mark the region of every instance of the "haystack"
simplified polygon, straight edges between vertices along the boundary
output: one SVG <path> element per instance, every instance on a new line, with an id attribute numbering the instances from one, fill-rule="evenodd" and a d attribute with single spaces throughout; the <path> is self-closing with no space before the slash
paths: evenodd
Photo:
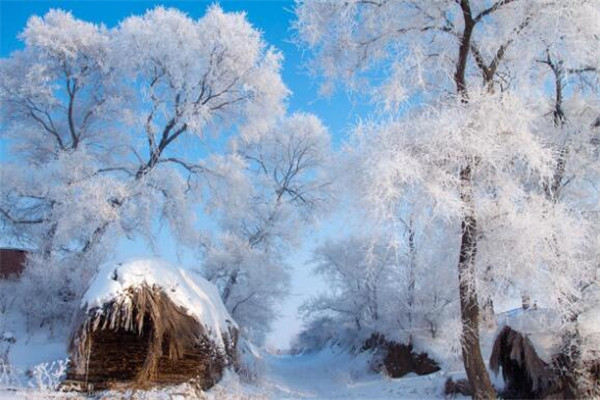
<path id="1" fill-rule="evenodd" d="M 204 389 L 209 388 L 219 381 L 225 368 L 233 363 L 236 351 L 237 327 L 227 312 L 215 287 L 211 283 L 162 261 L 152 260 L 133 260 L 115 265 L 106 265 L 100 270 L 84 297 L 81 310 L 76 320 L 70 344 L 71 361 L 67 375 L 67 383 L 73 383 L 86 390 L 97 390 L 122 387 L 145 388 L 155 385 L 168 385 L 194 381 Z"/>
<path id="2" fill-rule="evenodd" d="M 490 368 L 497 373 L 501 367 L 506 387 L 501 394 L 503 398 L 547 398 L 560 399 L 583 398 L 600 398 L 600 310 L 596 307 L 580 314 L 577 319 L 577 335 L 558 334 L 561 322 L 560 315 L 549 310 L 531 309 L 517 313 L 505 321 L 511 325 L 503 327 L 495 340 L 490 361 Z"/>
<path id="3" fill-rule="evenodd" d="M 529 338 L 507 326 L 505 326 L 495 339 L 490 360 L 490 367 L 497 375 L 501 366 L 505 385 L 505 390 L 501 397 L 510 398 L 543 398 L 552 392 L 557 391 L 554 373 L 548 363 L 541 359 Z"/>

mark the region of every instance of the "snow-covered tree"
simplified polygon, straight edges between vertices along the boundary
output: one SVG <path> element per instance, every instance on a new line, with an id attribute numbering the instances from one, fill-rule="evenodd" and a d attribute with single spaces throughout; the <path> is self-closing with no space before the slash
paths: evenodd
<path id="1" fill-rule="evenodd" d="M 131 151 L 127 168 L 135 185 L 156 192 L 165 197 L 166 207 L 162 214 L 170 221 L 175 234 L 186 235 L 188 228 L 185 223 L 193 220 L 189 215 L 189 208 L 177 206 L 177 198 L 168 194 L 170 181 L 182 192 L 198 188 L 196 175 L 207 173 L 198 154 L 206 150 L 206 140 L 228 128 L 236 128 L 247 134 L 257 134 L 284 111 L 284 100 L 288 93 L 279 76 L 280 54 L 268 47 L 259 34 L 247 21 L 243 13 L 225 13 L 217 6 L 212 6 L 201 19 L 195 21 L 177 10 L 157 8 L 140 17 L 131 17 L 122 22 L 113 33 L 111 61 L 122 77 L 126 77 L 137 101 L 126 113 L 137 140 Z M 98 227 L 90 239 L 91 244 L 108 225 L 104 224 Z"/>
<path id="2" fill-rule="evenodd" d="M 568 210 L 552 208 L 550 201 L 535 189 L 541 185 L 552 185 L 552 179 L 561 168 L 538 134 L 539 100 L 531 102 L 532 87 L 540 94 L 540 61 L 560 47 L 578 68 L 597 66 L 598 26 L 593 20 L 598 18 L 597 2 L 583 0 L 564 2 L 529 2 L 516 0 L 478 1 L 367 1 L 357 0 L 342 2 L 307 0 L 298 3 L 296 27 L 299 41 L 315 51 L 310 67 L 325 77 L 323 88 L 326 92 L 341 82 L 354 92 L 370 94 L 383 116 L 380 121 L 361 123 L 355 131 L 351 152 L 352 164 L 360 167 L 354 180 L 361 196 L 381 219 L 394 221 L 403 209 L 405 192 L 417 193 L 432 204 L 434 215 L 458 232 L 451 242 L 456 244 L 462 329 L 462 350 L 465 367 L 475 398 L 491 398 L 495 395 L 481 355 L 479 343 L 480 300 L 486 301 L 494 290 L 513 273 L 539 272 L 550 266 L 553 274 L 575 267 L 586 234 Z M 577 45 L 560 46 L 560 40 L 567 34 Z"/>
<path id="3" fill-rule="evenodd" d="M 316 117 L 306 114 L 294 114 L 280 120 L 270 129 L 258 138 L 237 138 L 231 144 L 231 153 L 213 160 L 215 175 L 210 181 L 212 185 L 212 197 L 209 203 L 209 209 L 218 219 L 220 226 L 219 235 L 207 249 L 203 273 L 220 287 L 223 299 L 231 314 L 253 340 L 260 343 L 263 339 L 276 315 L 275 307 L 289 287 L 288 267 L 285 261 L 292 246 L 297 244 L 302 235 L 302 227 L 327 209 L 331 195 L 328 178 L 325 172 L 330 145 L 328 132 Z"/>
<path id="4" fill-rule="evenodd" d="M 104 219 L 110 211 L 106 204 L 106 198 L 123 190 L 123 186 L 108 173 L 116 154 L 106 150 L 120 143 L 121 137 L 116 125 L 118 119 L 115 113 L 122 105 L 122 98 L 113 90 L 111 69 L 106 62 L 110 51 L 108 31 L 103 27 L 76 20 L 70 14 L 55 10 L 49 12 L 44 18 L 32 17 L 21 35 L 26 49 L 14 53 L 0 64 L 0 98 L 2 106 L 3 139 L 12 145 L 14 151 L 1 170 L 3 186 L 0 208 L 4 230 L 18 238 L 37 252 L 29 261 L 24 281 L 30 281 L 43 288 L 35 298 L 27 300 L 27 308 L 40 311 L 38 323 L 58 315 L 64 315 L 65 307 L 89 275 L 89 269 L 84 267 L 77 274 L 58 254 L 71 253 L 79 240 L 85 240 L 89 223 Z"/>
<path id="5" fill-rule="evenodd" d="M 316 265 L 315 272 L 323 276 L 330 286 L 328 293 L 314 298 L 303 307 L 309 312 L 318 314 L 327 313 L 337 315 L 341 326 L 352 327 L 354 331 L 367 337 L 358 337 L 364 341 L 372 332 L 377 332 L 382 319 L 388 317 L 394 318 L 395 314 L 384 308 L 385 303 L 380 299 L 393 299 L 389 291 L 395 291 L 394 285 L 398 280 L 395 255 L 394 251 L 384 244 L 374 243 L 366 238 L 352 237 L 344 241 L 326 243 L 315 251 L 314 261 Z M 374 331 L 365 331 L 366 326 Z"/>
<path id="6" fill-rule="evenodd" d="M 0 84 L 3 136 L 12 147 L 13 158 L 2 166 L 3 191 L 0 206 L 3 228 L 20 238 L 33 250 L 24 281 L 31 280 L 40 289 L 39 305 L 27 304 L 27 308 L 39 310 L 38 320 L 71 315 L 65 309 L 77 299 L 89 275 L 112 250 L 115 243 L 121 237 L 138 235 L 151 239 L 157 218 L 167 223 L 178 243 L 200 246 L 199 230 L 194 224 L 194 208 L 201 198 L 203 177 L 209 173 L 203 164 L 208 152 L 207 143 L 225 131 L 239 133 L 248 138 L 256 138 L 284 113 L 287 91 L 279 75 L 281 55 L 269 47 L 241 13 L 225 13 L 217 6 L 211 6 L 202 18 L 195 20 L 174 9 L 155 8 L 143 15 L 128 18 L 112 29 L 77 20 L 70 13 L 51 11 L 43 17 L 31 17 L 22 35 L 26 47 L 2 61 Z M 48 306 L 59 301 L 64 307 Z"/>
<path id="7" fill-rule="evenodd" d="M 558 264 L 563 268 L 556 273 L 557 269 L 554 265 L 552 279 L 545 278 L 555 295 L 550 299 L 561 314 L 562 351 L 565 356 L 567 370 L 576 371 L 576 387 L 572 389 L 580 396 L 599 396 L 600 392 L 588 366 L 600 356 L 598 349 L 598 332 L 591 333 L 586 318 L 600 310 L 600 297 L 599 219 L 600 212 L 598 205 L 600 164 L 598 159 L 600 139 L 600 70 L 597 56 L 593 53 L 598 44 L 598 36 L 581 36 L 576 27 L 569 27 L 558 39 L 548 45 L 546 52 L 537 60 L 544 80 L 539 84 L 553 88 L 542 95 L 548 100 L 542 105 L 543 115 L 539 121 L 539 136 L 549 143 L 553 151 L 554 167 L 550 178 L 541 189 L 549 202 L 553 203 L 552 212 L 559 210 L 577 216 L 586 230 L 585 245 L 579 249 L 578 257 L 567 271 L 561 264 L 565 262 L 559 259 Z M 556 236 L 553 242 L 559 254 L 561 237 Z M 572 52 L 588 48 L 590 53 L 574 56 Z"/>
<path id="8" fill-rule="evenodd" d="M 314 271 L 328 283 L 328 290 L 309 300 L 301 307 L 310 326 L 316 325 L 321 319 L 336 321 L 338 329 L 334 339 L 359 349 L 372 334 L 384 335 L 388 340 L 414 344 L 414 338 L 433 340 L 438 338 L 444 320 L 453 317 L 452 307 L 457 305 L 456 286 L 451 284 L 454 270 L 452 263 L 454 254 L 439 246 L 440 241 L 436 239 L 436 229 L 429 229 L 417 232 L 413 223 L 409 222 L 401 236 L 396 232 L 382 232 L 369 234 L 365 231 L 361 235 L 327 241 L 315 250 L 313 262 L 315 266 Z M 449 284 L 439 285 L 440 279 Z M 438 235 L 444 233 L 438 229 Z M 438 279 L 430 279 L 435 275 Z"/>

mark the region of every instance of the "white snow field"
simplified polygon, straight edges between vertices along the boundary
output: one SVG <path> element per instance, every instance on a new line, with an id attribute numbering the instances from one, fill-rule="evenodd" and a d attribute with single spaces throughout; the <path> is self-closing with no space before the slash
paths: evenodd
<path id="1" fill-rule="evenodd" d="M 433 357 L 439 361 L 442 369 L 430 375 L 420 376 L 413 373 L 394 379 L 373 371 L 370 365 L 372 354 L 368 352 L 352 353 L 338 346 L 332 345 L 321 350 L 294 355 L 277 354 L 256 348 L 243 338 L 238 345 L 244 369 L 238 374 L 228 370 L 217 385 L 205 392 L 190 384 L 148 390 L 110 391 L 89 395 L 72 392 L 62 392 L 58 388 L 65 371 L 67 356 L 67 346 L 64 331 L 49 338 L 47 332 L 28 333 L 24 317 L 15 311 L 7 321 L 13 330 L 2 334 L 1 338 L 9 368 L 0 362 L 0 399 L 174 399 L 271 399 L 294 398 L 343 399 L 426 399 L 443 398 L 444 384 L 448 377 L 456 379 L 465 377 L 460 359 L 450 356 L 446 342 L 422 344 Z M 157 259 L 132 259 L 127 261 L 103 265 L 82 300 L 81 307 L 90 310 L 125 292 L 128 288 L 144 284 L 161 286 L 177 304 L 188 309 L 191 314 L 204 322 L 208 331 L 222 332 L 233 323 L 223 306 L 213 285 L 203 280 L 190 276 L 188 272 Z M 516 309 L 498 316 L 498 328 L 482 331 L 482 348 L 484 359 L 488 359 L 496 332 L 506 324 L 526 333 L 533 340 L 540 355 L 548 357 L 555 349 L 556 344 L 551 341 L 547 331 L 536 329 L 539 325 L 551 326 L 552 315 L 543 310 L 526 311 Z M 502 378 L 491 375 L 496 387 L 502 387 Z M 597 318 L 590 317 L 589 326 L 597 326 Z"/>
<path id="2" fill-rule="evenodd" d="M 413 373 L 397 379 L 392 379 L 380 374 L 368 371 L 369 353 L 363 353 L 357 357 L 341 351 L 329 348 L 320 352 L 294 356 L 285 356 L 269 355 L 265 356 L 266 370 L 266 376 L 264 386 L 272 398 L 352 398 L 375 399 L 398 398 L 443 398 L 443 386 L 447 375 L 442 371 L 426 376 L 419 376 Z"/>
<path id="3" fill-rule="evenodd" d="M 394 379 L 371 371 L 369 364 L 372 355 L 367 352 L 352 354 L 336 346 L 328 347 L 323 350 L 296 355 L 274 354 L 257 349 L 243 341 L 238 345 L 254 376 L 250 382 L 229 371 L 220 382 L 205 393 L 189 385 L 153 389 L 149 391 L 105 392 L 89 396 L 83 394 L 58 392 L 52 389 L 58 377 L 52 375 L 58 368 L 50 360 L 66 360 L 66 346 L 59 342 L 45 342 L 39 337 L 31 337 L 27 343 L 16 343 L 11 350 L 10 358 L 16 370 L 14 380 L 0 378 L 0 399 L 60 399 L 64 398 L 79 399 L 208 399 L 281 399 L 285 398 L 348 399 L 430 399 L 443 398 L 443 387 L 448 376 L 457 379 L 466 377 L 460 363 L 442 361 L 442 370 L 426 376 L 419 376 L 413 373 Z M 553 346 L 544 335 L 527 330 L 528 320 L 545 317 L 543 312 L 522 312 L 516 311 L 499 319 L 499 330 L 505 322 L 524 330 L 538 344 L 537 348 L 543 356 Z M 482 334 L 482 349 L 486 360 L 489 356 L 496 329 Z M 499 387 L 503 386 L 502 378 L 491 373 L 494 384 Z"/>
<path id="4" fill-rule="evenodd" d="M 183 399 L 191 398 L 220 399 L 280 399 L 285 398 L 354 399 L 388 399 L 392 398 L 415 399 L 443 398 L 443 386 L 448 374 L 442 371 L 426 376 L 418 376 L 412 373 L 397 379 L 390 379 L 381 374 L 369 372 L 368 365 L 369 354 L 354 356 L 334 347 L 319 352 L 297 355 L 261 354 L 261 375 L 254 383 L 243 383 L 236 374 L 228 373 L 220 383 L 206 392 L 200 392 L 187 385 L 147 391 L 123 392 L 107 392 L 88 397 L 80 394 L 55 392 L 31 388 L 0 388 L 0 399 L 57 399 L 61 398 L 82 399 L 86 398 L 103 399 Z"/>
<path id="5" fill-rule="evenodd" d="M 339 347 L 334 346 L 318 351 L 294 355 L 273 354 L 257 349 L 245 340 L 241 341 L 238 347 L 247 372 L 244 379 L 229 370 L 217 385 L 206 392 L 188 384 L 145 391 L 105 392 L 89 395 L 60 391 L 59 386 L 66 369 L 68 332 L 61 331 L 49 336 L 45 329 L 40 329 L 38 334 L 30 334 L 25 317 L 16 310 L 4 321 L 13 330 L 3 332 L 0 338 L 8 364 L 0 362 L 0 399 L 59 399 L 63 398 L 124 399 L 180 399 L 184 398 L 231 399 L 336 398 L 384 399 L 389 398 L 440 398 L 447 375 L 444 370 L 428 376 L 407 375 L 398 379 L 392 379 L 372 371 L 369 366 L 370 353 L 351 354 Z M 131 259 L 118 263 L 107 263 L 100 268 L 81 301 L 81 308 L 90 311 L 123 294 L 130 288 L 142 285 L 159 285 L 179 305 L 187 309 L 189 313 L 203 322 L 208 332 L 212 332 L 216 339 L 233 324 L 219 297 L 214 285 L 192 276 L 188 272 L 157 259 Z"/>

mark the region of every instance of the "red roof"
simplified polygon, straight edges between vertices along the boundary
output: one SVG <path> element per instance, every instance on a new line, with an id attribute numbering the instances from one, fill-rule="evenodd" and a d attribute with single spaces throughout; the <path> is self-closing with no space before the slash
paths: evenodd
<path id="1" fill-rule="evenodd" d="M 0 279 L 4 279 L 8 278 L 12 276 L 18 277 L 22 272 L 24 268 L 27 254 L 26 251 L 17 249 L 0 249 Z"/>

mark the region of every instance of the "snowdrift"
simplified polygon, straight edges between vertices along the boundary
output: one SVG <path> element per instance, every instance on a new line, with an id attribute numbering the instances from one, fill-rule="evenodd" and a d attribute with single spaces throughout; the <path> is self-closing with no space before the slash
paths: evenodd
<path id="1" fill-rule="evenodd" d="M 221 377 L 225 368 L 233 363 L 235 358 L 238 330 L 237 326 L 226 310 L 214 285 L 179 268 L 157 259 L 136 259 L 121 263 L 104 265 L 93 280 L 82 301 L 80 312 L 76 319 L 70 343 L 71 362 L 67 376 L 67 384 L 73 384 L 84 390 L 95 390 L 119 387 L 134 387 L 143 388 L 155 385 L 174 384 L 195 380 L 204 389 L 213 386 Z"/>

